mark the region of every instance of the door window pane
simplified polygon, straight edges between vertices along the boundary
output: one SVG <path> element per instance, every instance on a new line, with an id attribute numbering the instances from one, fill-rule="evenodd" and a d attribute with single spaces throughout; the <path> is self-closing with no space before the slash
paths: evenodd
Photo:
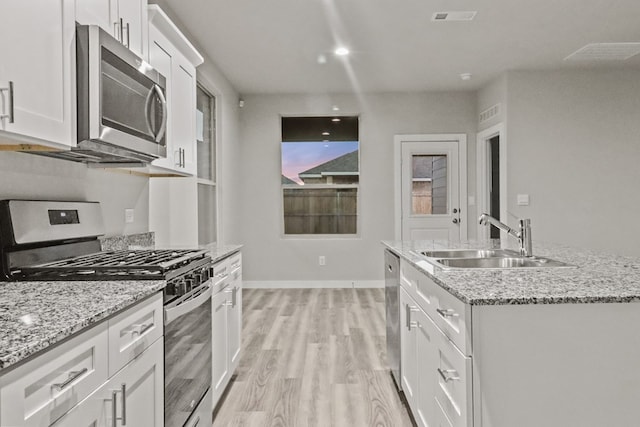
<path id="1" fill-rule="evenodd" d="M 447 213 L 447 155 L 412 155 L 412 214 L 417 215 L 443 214 Z"/>

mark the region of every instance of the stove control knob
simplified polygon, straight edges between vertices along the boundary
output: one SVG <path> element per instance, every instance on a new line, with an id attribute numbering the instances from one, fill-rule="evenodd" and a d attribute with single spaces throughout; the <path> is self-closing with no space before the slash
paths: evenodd
<path id="1" fill-rule="evenodd" d="M 194 280 L 190 278 L 187 278 L 185 281 L 185 293 L 190 291 L 193 289 L 194 285 Z M 197 286 L 197 283 L 196 284 Z"/>

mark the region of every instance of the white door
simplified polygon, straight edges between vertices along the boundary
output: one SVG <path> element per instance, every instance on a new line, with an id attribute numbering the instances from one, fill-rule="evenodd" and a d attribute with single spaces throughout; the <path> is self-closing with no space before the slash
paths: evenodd
<path id="1" fill-rule="evenodd" d="M 402 240 L 423 240 L 442 239 L 456 242 L 466 238 L 466 224 L 461 224 L 465 213 L 461 213 L 461 202 L 466 196 L 466 188 L 461 188 L 466 182 L 464 164 L 466 160 L 464 146 L 466 139 L 462 136 L 446 139 L 433 139 L 435 137 L 415 135 L 416 136 L 395 137 L 400 146 L 400 224 Z"/>

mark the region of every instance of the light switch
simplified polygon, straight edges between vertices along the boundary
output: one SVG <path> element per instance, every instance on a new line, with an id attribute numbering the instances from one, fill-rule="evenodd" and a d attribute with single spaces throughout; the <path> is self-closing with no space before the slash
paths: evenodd
<path id="1" fill-rule="evenodd" d="M 527 194 L 518 194 L 517 197 L 517 205 L 520 206 L 528 206 L 529 204 L 529 195 Z"/>

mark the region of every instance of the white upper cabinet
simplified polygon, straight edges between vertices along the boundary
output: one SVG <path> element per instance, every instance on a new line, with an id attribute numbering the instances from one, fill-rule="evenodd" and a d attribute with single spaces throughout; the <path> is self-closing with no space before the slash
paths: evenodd
<path id="1" fill-rule="evenodd" d="M 0 120 L 0 144 L 21 146 L 29 150 L 29 144 L 64 149 L 75 144 L 75 125 L 76 121 L 75 98 L 75 25 L 73 0 L 3 0 L 0 7 Z"/>
<path id="2" fill-rule="evenodd" d="M 91 24 L 98 25 L 143 59 L 148 60 L 148 47 L 148 23 L 147 0 L 76 0 L 76 19 L 79 23 L 87 25 Z"/>
<path id="3" fill-rule="evenodd" d="M 167 124 L 167 157 L 153 161 L 152 166 L 180 175 L 191 176 L 197 174 L 196 127 L 196 67 L 204 61 L 202 57 L 161 9 L 155 5 L 149 5 L 149 63 L 161 73 L 167 80 L 167 99 L 169 120 Z"/>

